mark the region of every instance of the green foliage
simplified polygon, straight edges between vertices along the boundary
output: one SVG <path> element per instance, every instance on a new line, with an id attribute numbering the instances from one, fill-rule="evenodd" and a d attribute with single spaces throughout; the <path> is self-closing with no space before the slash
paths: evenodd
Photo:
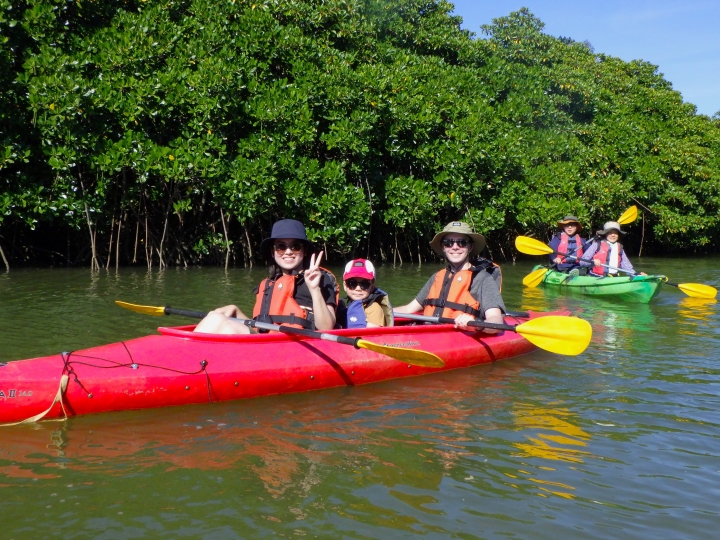
<path id="1" fill-rule="evenodd" d="M 636 200 L 646 207 L 646 242 L 660 247 L 712 250 L 720 238 L 720 122 L 698 114 L 649 63 L 596 55 L 588 45 L 543 34 L 543 23 L 525 8 L 482 27 L 487 39 L 472 39 L 445 0 L 116 0 L 77 2 L 48 0 L 0 2 L 0 231 L 41 229 L 67 232 L 78 260 L 88 260 L 92 240 L 103 262 L 119 254 L 122 263 L 163 258 L 164 263 L 224 262 L 227 229 L 234 258 L 247 261 L 275 218 L 292 217 L 305 221 L 310 237 L 336 256 L 348 257 L 354 250 L 385 256 L 398 246 L 396 237 L 423 238 L 452 219 L 467 218 L 495 244 L 508 244 L 515 233 L 543 235 L 561 215 L 574 212 L 589 226 L 616 217 Z"/>

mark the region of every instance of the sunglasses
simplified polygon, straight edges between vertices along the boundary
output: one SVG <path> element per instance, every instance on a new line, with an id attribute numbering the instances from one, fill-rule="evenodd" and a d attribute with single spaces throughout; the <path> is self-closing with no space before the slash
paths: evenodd
<path id="1" fill-rule="evenodd" d="M 281 254 L 286 252 L 288 248 L 295 253 L 302 251 L 303 247 L 303 243 L 299 242 L 294 242 L 288 245 L 284 243 L 274 243 L 274 249 L 276 253 Z"/>
<path id="2" fill-rule="evenodd" d="M 356 289 L 358 286 L 364 291 L 368 290 L 372 286 L 372 282 L 365 280 L 350 279 L 345 281 L 347 287 L 352 290 Z"/>
<path id="3" fill-rule="evenodd" d="M 451 248 L 455 243 L 459 248 L 464 248 L 468 246 L 471 242 L 466 239 L 443 239 L 441 242 L 442 245 L 447 248 Z"/>

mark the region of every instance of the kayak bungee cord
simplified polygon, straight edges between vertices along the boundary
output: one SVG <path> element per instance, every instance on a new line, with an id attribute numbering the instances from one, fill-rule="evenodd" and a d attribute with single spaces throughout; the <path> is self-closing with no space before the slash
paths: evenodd
<path id="1" fill-rule="evenodd" d="M 63 399 L 67 389 L 70 379 L 81 387 L 89 399 L 93 397 L 93 393 L 83 384 L 73 366 L 85 366 L 100 369 L 107 369 L 128 368 L 136 370 L 142 367 L 162 370 L 184 375 L 196 375 L 201 373 L 205 374 L 209 403 L 213 404 L 212 391 L 212 384 L 207 370 L 208 360 L 200 360 L 200 369 L 190 372 L 153 364 L 135 362 L 130 351 L 124 341 L 120 341 L 129 357 L 131 363 L 124 363 L 104 358 L 79 354 L 75 351 L 65 352 L 60 353 L 63 361 L 63 368 L 58 392 L 48 409 L 37 415 L 18 422 L 6 424 L 0 424 L 0 427 L 36 422 L 43 419 L 59 401 L 65 418 L 58 418 L 53 420 L 66 420 L 68 416 Z M 76 358 L 101 361 L 110 363 L 115 365 L 106 365 L 78 360 Z"/>
<path id="2" fill-rule="evenodd" d="M 88 397 L 92 397 L 92 393 L 88 391 L 80 381 L 70 364 L 83 365 L 99 369 L 113 369 L 127 367 L 137 370 L 141 367 L 153 368 L 180 374 L 183 375 L 196 375 L 204 372 L 206 377 L 206 382 L 209 402 L 213 403 L 211 391 L 212 386 L 207 369 L 208 364 L 208 360 L 201 360 L 199 363 L 201 367 L 197 371 L 189 372 L 158 365 L 154 364 L 140 363 L 135 362 L 125 342 L 121 342 L 130 359 L 131 363 L 122 363 L 104 358 L 81 355 L 75 352 L 66 353 L 62 353 L 69 376 L 71 373 L 75 376 L 74 381 L 79 384 L 88 395 Z M 70 355 L 80 358 L 85 358 L 103 361 L 116 364 L 111 366 L 94 364 L 89 362 L 75 361 L 70 361 Z"/>

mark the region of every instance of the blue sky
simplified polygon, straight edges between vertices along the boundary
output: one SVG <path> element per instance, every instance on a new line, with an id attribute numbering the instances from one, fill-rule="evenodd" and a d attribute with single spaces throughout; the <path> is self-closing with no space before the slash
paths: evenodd
<path id="1" fill-rule="evenodd" d="M 697 106 L 698 113 L 711 116 L 720 110 L 720 0 L 603 0 L 592 2 L 585 0 L 448 0 L 455 5 L 455 13 L 464 19 L 463 27 L 476 33 L 478 37 L 484 37 L 480 29 L 481 24 L 490 24 L 493 18 L 504 16 L 523 7 L 527 7 L 546 24 L 544 31 L 549 35 L 570 37 L 577 41 L 589 41 L 596 52 L 615 56 L 627 61 L 641 59 L 659 66 L 659 71 L 683 96 L 684 100 Z"/>

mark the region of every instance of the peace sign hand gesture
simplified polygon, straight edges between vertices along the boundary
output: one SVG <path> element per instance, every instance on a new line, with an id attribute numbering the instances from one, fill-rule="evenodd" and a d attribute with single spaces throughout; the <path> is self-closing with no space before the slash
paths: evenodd
<path id="1" fill-rule="evenodd" d="M 320 251 L 316 258 L 315 254 L 311 255 L 309 268 L 305 272 L 305 281 L 310 291 L 319 289 L 322 275 L 320 268 L 320 262 L 323 255 L 323 251 Z"/>

